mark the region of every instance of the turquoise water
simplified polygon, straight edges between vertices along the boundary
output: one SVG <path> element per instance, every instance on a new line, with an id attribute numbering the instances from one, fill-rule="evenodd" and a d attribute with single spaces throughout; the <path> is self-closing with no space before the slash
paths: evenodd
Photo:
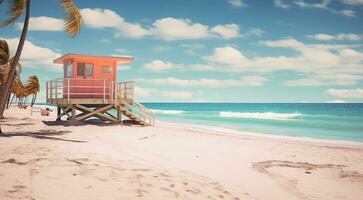
<path id="1" fill-rule="evenodd" d="M 186 123 L 225 127 L 240 130 L 268 134 L 325 139 L 343 140 L 363 142 L 363 104 L 341 104 L 315 103 L 313 104 L 303 103 L 205 103 L 144 103 L 145 106 L 153 110 L 157 116 L 157 120 L 180 123 Z"/>
<path id="2" fill-rule="evenodd" d="M 341 104 L 315 103 L 313 104 L 305 103 L 211 103 L 142 103 L 148 108 L 156 112 L 157 120 L 169 122 L 225 127 L 245 131 L 277 135 L 301 137 L 306 137 L 322 139 L 345 140 L 350 141 L 363 142 L 363 104 Z"/>

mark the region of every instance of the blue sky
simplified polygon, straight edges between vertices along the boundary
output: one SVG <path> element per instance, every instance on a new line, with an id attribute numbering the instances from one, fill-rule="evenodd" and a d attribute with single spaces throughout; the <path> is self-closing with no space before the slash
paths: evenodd
<path id="1" fill-rule="evenodd" d="M 23 56 L 21 61 L 24 69 L 22 76 L 24 80 L 33 73 L 40 77 L 43 88 L 46 80 L 62 77 L 61 66 L 52 64 L 54 58 L 67 53 L 132 56 L 137 60 L 126 66 L 119 67 L 118 80 L 136 80 L 137 98 L 143 102 L 329 102 L 363 102 L 363 14 L 363 0 L 357 0 L 242 0 L 163 0 L 109 0 L 75 0 L 83 17 L 83 26 L 80 36 L 70 39 L 62 29 L 63 13 L 54 0 L 38 0 L 32 2 L 31 23 Z M 22 18 L 19 23 L 9 28 L 0 28 L 0 37 L 8 40 L 14 52 L 19 37 Z M 6 6 L 1 6 L 1 20 L 5 19 Z M 44 101 L 44 93 L 42 93 L 39 101 Z"/>

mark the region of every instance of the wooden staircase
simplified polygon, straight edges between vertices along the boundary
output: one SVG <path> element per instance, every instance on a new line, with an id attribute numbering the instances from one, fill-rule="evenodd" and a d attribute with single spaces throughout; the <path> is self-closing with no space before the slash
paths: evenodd
<path id="1" fill-rule="evenodd" d="M 154 126 L 155 124 L 155 114 L 146 108 L 141 104 L 135 101 L 131 104 L 128 103 L 124 101 L 122 101 L 122 102 L 116 105 L 115 107 L 118 113 L 118 116 L 121 116 L 121 114 L 127 117 L 135 123 L 138 124 L 145 126 Z"/>

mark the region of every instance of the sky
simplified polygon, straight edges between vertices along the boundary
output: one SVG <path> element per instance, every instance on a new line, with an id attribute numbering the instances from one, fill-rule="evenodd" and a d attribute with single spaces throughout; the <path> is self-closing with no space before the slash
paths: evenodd
<path id="1" fill-rule="evenodd" d="M 39 76 L 43 88 L 38 101 L 45 102 L 44 90 L 46 80 L 63 77 L 61 65 L 52 64 L 52 60 L 68 53 L 121 56 L 130 56 L 136 59 L 133 63 L 118 67 L 118 81 L 136 80 L 136 98 L 142 102 L 304 102 L 363 102 L 363 0 L 181 0 L 74 0 L 80 10 L 83 20 L 82 32 L 75 38 L 70 38 L 63 30 L 63 13 L 56 0 L 32 0 L 30 26 L 21 61 L 23 67 L 22 78 L 25 82 L 27 77 L 34 74 Z M 7 28 L 0 28 L 0 37 L 7 40 L 14 55 L 24 18 L 20 18 L 17 24 Z M 6 19 L 7 4 L 0 6 L 0 20 Z"/>

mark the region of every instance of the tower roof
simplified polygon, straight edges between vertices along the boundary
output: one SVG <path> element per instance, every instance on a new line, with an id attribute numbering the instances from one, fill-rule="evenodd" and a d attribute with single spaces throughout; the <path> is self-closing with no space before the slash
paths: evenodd
<path id="1" fill-rule="evenodd" d="M 94 60 L 113 60 L 117 62 L 119 64 L 126 64 L 131 62 L 135 60 L 135 59 L 131 57 L 107 56 L 90 55 L 80 54 L 74 54 L 68 53 L 70 54 L 67 54 L 54 60 L 53 61 L 54 64 L 63 64 L 65 59 L 66 60 L 67 60 L 76 58 Z"/>

